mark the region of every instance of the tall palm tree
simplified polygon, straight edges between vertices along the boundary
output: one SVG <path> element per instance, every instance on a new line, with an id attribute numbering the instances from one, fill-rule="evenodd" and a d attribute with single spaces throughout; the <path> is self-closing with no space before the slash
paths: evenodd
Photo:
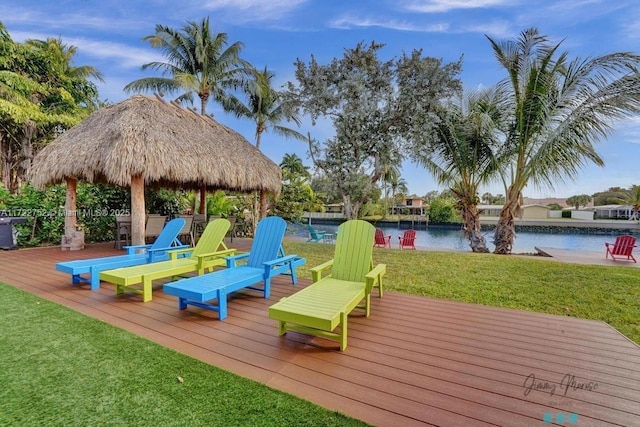
<path id="1" fill-rule="evenodd" d="M 265 67 L 262 71 L 252 70 L 248 79 L 242 86 L 242 90 L 246 99 L 246 104 L 234 95 L 224 100 L 223 105 L 225 109 L 232 112 L 239 118 L 247 118 L 253 121 L 256 127 L 255 136 L 255 146 L 260 150 L 261 137 L 264 132 L 269 130 L 286 138 L 292 138 L 302 141 L 306 141 L 306 136 L 297 131 L 281 124 L 285 122 L 292 122 L 299 126 L 300 120 L 292 109 L 288 109 L 280 93 L 273 88 L 273 80 L 275 75 Z M 259 218 L 263 218 L 266 214 L 266 195 L 262 191 L 260 198 Z"/>
<path id="2" fill-rule="evenodd" d="M 581 168 L 590 162 L 603 166 L 603 161 L 593 145 L 612 132 L 614 120 L 628 117 L 640 111 L 640 76 L 638 72 L 640 56 L 629 53 L 615 53 L 584 59 L 578 57 L 570 61 L 568 52 L 559 52 L 560 44 L 553 44 L 535 28 L 524 31 L 517 39 L 498 42 L 488 37 L 498 61 L 505 69 L 508 75 L 498 86 L 509 109 L 510 123 L 501 155 L 502 162 L 511 168 L 505 176 L 506 202 L 501 212 L 495 232 L 496 254 L 510 254 L 515 234 L 515 218 L 520 212 L 523 188 L 529 184 L 551 188 L 558 182 L 575 178 Z"/>
<path id="3" fill-rule="evenodd" d="M 440 113 L 441 118 L 438 124 L 432 145 L 425 155 L 419 157 L 420 163 L 432 174 L 439 184 L 447 185 L 455 198 L 463 219 L 464 233 L 469 240 L 473 252 L 488 252 L 485 239 L 481 232 L 480 215 L 477 206 L 480 201 L 478 190 L 479 186 L 486 183 L 496 175 L 498 168 L 494 153 L 497 149 L 500 130 L 501 116 L 496 104 L 494 91 L 488 90 L 480 92 L 470 92 L 457 103 L 453 103 Z"/>
<path id="4" fill-rule="evenodd" d="M 158 93 L 179 93 L 177 100 L 193 102 L 193 95 L 196 94 L 200 100 L 200 113 L 205 116 L 207 103 L 211 99 L 222 103 L 227 96 L 229 90 L 239 86 L 251 66 L 238 56 L 244 45 L 239 41 L 229 45 L 227 33 L 213 34 L 210 29 L 208 16 L 199 23 L 190 21 L 179 31 L 163 25 L 156 25 L 155 34 L 144 37 L 142 41 L 149 41 L 152 47 L 161 49 L 167 59 L 167 62 L 153 62 L 142 65 L 142 70 L 149 68 L 161 71 L 164 77 L 149 77 L 136 80 L 125 86 L 124 91 L 131 92 L 152 91 Z"/>
<path id="5" fill-rule="evenodd" d="M 190 21 L 179 31 L 163 25 L 156 25 L 155 34 L 144 37 L 142 41 L 149 41 L 152 47 L 161 49 L 168 62 L 153 62 L 142 65 L 142 70 L 149 68 L 161 71 L 164 77 L 149 77 L 136 80 L 125 86 L 124 91 L 131 92 L 152 91 L 160 94 L 178 92 L 177 102 L 193 102 L 194 93 L 200 98 L 200 114 L 205 116 L 207 103 L 211 99 L 223 104 L 228 96 L 228 91 L 242 84 L 244 77 L 252 67 L 238 56 L 244 44 L 237 42 L 229 45 L 227 33 L 212 34 L 208 16 L 199 23 Z M 206 203 L 206 189 L 200 188 L 200 213 L 205 213 Z"/>
<path id="6" fill-rule="evenodd" d="M 389 192 L 391 189 L 391 183 L 395 182 L 396 183 L 401 179 L 400 174 L 400 167 L 396 164 L 386 163 L 382 165 L 382 182 L 384 194 L 384 204 L 383 219 L 386 217 L 388 209 Z"/>

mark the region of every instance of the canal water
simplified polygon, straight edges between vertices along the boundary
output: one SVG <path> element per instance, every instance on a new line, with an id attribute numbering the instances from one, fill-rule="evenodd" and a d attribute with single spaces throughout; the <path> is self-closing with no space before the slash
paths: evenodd
<path id="1" fill-rule="evenodd" d="M 580 251 L 605 252 L 605 242 L 612 242 L 620 232 L 613 229 L 609 234 L 568 233 L 528 232 L 517 232 L 511 253 L 535 253 L 535 247 L 549 247 L 561 249 Z M 425 229 L 416 231 L 416 246 L 425 249 L 464 251 L 470 251 L 469 242 L 465 239 L 461 230 L 456 228 L 450 228 L 430 226 Z M 378 226 L 384 231 L 385 235 L 391 235 L 391 248 L 398 248 L 399 236 L 405 231 L 396 227 Z M 312 224 L 315 229 L 335 233 L 338 225 L 320 224 Z M 492 243 L 493 231 L 483 232 L 490 252 L 495 248 Z M 308 236 L 306 228 L 300 227 L 296 233 L 299 237 Z"/>

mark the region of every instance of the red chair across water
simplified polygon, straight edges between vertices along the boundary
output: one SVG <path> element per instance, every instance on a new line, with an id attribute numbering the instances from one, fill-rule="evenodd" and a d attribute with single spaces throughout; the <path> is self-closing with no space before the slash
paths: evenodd
<path id="1" fill-rule="evenodd" d="M 606 248 L 606 252 L 605 257 L 606 259 L 610 255 L 615 262 L 616 260 L 616 256 L 621 257 L 626 257 L 627 260 L 632 260 L 636 263 L 636 259 L 633 257 L 632 252 L 633 248 L 636 247 L 636 237 L 629 235 L 622 235 L 617 237 L 615 243 L 605 243 Z"/>
<path id="2" fill-rule="evenodd" d="M 415 230 L 405 230 L 402 236 L 398 236 L 400 249 L 404 249 L 407 248 L 415 250 L 416 249 L 415 244 L 416 233 Z"/>
<path id="3" fill-rule="evenodd" d="M 391 247 L 390 245 L 391 235 L 385 235 L 382 229 L 375 229 L 375 234 L 374 247 Z"/>

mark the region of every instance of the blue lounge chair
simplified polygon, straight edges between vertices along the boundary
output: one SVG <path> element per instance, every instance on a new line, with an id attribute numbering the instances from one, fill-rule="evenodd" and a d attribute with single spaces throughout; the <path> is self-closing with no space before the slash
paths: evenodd
<path id="1" fill-rule="evenodd" d="M 185 222 L 183 218 L 176 218 L 166 224 L 162 231 L 153 244 L 130 246 L 124 246 L 128 253 L 125 255 L 70 261 L 57 263 L 55 269 L 64 273 L 72 274 L 72 284 L 89 283 L 92 291 L 100 288 L 100 272 L 117 268 L 135 266 L 169 259 L 169 255 L 167 251 L 189 247 L 180 242 L 177 237 Z M 88 273 L 88 277 L 81 276 Z"/>
<path id="2" fill-rule="evenodd" d="M 306 260 L 295 255 L 283 256 L 282 242 L 286 228 L 286 222 L 280 217 L 268 217 L 263 219 L 258 223 L 255 236 L 249 253 L 227 257 L 227 269 L 222 270 L 165 284 L 163 288 L 164 293 L 179 297 L 179 309 L 183 310 L 190 305 L 219 312 L 219 320 L 227 318 L 227 295 L 244 288 L 261 291 L 266 299 L 270 297 L 270 281 L 272 277 L 281 274 L 291 274 L 293 284 L 297 284 L 296 268 L 304 264 Z M 245 258 L 247 263 L 237 267 L 236 262 Z M 217 298 L 217 305 L 207 302 Z M 260 282 L 264 282 L 263 287 L 255 287 Z"/>

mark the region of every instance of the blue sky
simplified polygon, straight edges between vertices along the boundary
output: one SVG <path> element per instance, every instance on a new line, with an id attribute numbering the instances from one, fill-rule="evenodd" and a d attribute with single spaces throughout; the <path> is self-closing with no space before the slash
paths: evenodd
<path id="1" fill-rule="evenodd" d="M 188 21 L 198 21 L 209 15 L 213 32 L 227 32 L 230 42 L 241 41 L 244 45 L 242 56 L 258 68 L 267 67 L 276 74 L 277 86 L 295 80 L 293 62 L 298 58 L 308 61 L 313 54 L 322 65 L 342 56 L 344 49 L 353 47 L 360 41 L 386 43 L 381 55 L 386 59 L 417 48 L 423 49 L 423 54 L 450 62 L 463 57 L 463 71 L 461 77 L 466 88 L 492 85 L 504 77 L 504 71 L 498 66 L 485 35 L 499 40 L 515 37 L 526 28 L 535 27 L 555 41 L 563 40 L 563 49 L 575 56 L 588 57 L 616 51 L 640 52 L 640 3 L 636 0 L 459 0 L 176 0 L 119 0 L 3 0 L 0 4 L 0 18 L 15 41 L 61 37 L 64 43 L 78 47 L 76 65 L 93 65 L 105 74 L 105 83 L 98 83 L 101 99 L 116 103 L 129 97 L 121 90 L 126 84 L 139 78 L 154 75 L 152 71 L 141 72 L 141 64 L 165 58 L 140 39 L 153 33 L 156 23 L 179 29 Z M 616 132 L 596 147 L 607 165 L 603 168 L 592 166 L 585 168 L 575 182 L 560 183 L 553 189 L 526 188 L 525 197 L 566 197 L 576 194 L 589 194 L 615 186 L 627 187 L 640 183 L 640 117 L 618 123 Z M 295 153 L 311 166 L 306 145 L 267 133 L 263 137 L 260 148 L 278 164 L 285 153 Z M 441 190 L 424 169 L 406 161 L 402 170 L 410 192 L 422 195 L 431 190 Z M 253 142 L 255 129 L 250 122 L 237 120 L 223 113 L 217 105 L 210 104 L 207 109 L 219 121 L 231 127 Z M 326 124 L 314 127 L 306 120 L 301 133 L 310 131 L 316 139 L 323 140 L 332 135 L 332 128 Z M 505 191 L 497 184 L 482 189 L 496 194 Z"/>

